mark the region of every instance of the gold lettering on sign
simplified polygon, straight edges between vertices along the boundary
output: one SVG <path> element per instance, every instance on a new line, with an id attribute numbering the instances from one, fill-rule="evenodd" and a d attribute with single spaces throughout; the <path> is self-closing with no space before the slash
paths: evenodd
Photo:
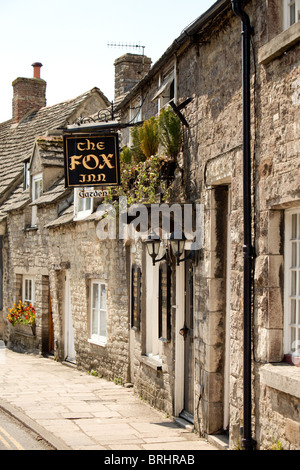
<path id="1" fill-rule="evenodd" d="M 97 168 L 99 164 L 99 160 L 98 157 L 92 154 L 88 155 L 87 155 L 84 157 L 82 162 L 84 167 L 89 170 L 93 170 Z M 92 160 L 95 162 L 94 166 L 89 166 L 88 163 Z"/>
<path id="2" fill-rule="evenodd" d="M 69 170 L 74 170 L 75 169 L 77 165 L 81 165 L 82 164 L 86 169 L 90 170 L 94 170 L 98 167 L 101 171 L 107 164 L 107 167 L 111 169 L 115 168 L 110 161 L 114 156 L 113 154 L 107 154 L 109 155 L 102 154 L 99 156 L 103 159 L 101 161 L 100 158 L 93 154 L 90 154 L 83 157 L 83 155 L 78 155 L 80 156 L 74 155 L 69 157 L 70 159 L 70 165 Z"/>
<path id="3" fill-rule="evenodd" d="M 83 155 L 77 156 L 78 155 L 74 155 L 69 157 L 71 163 L 69 168 L 70 170 L 74 170 L 76 167 L 76 165 L 80 165 L 82 163 L 78 160 L 81 160 L 82 156 Z"/>
<path id="4" fill-rule="evenodd" d="M 91 174 L 87 175 L 85 174 L 81 174 L 79 175 L 81 179 L 79 182 L 80 183 L 89 183 L 106 182 L 106 175 L 104 174 L 97 174 L 99 175 Z"/>
<path id="5" fill-rule="evenodd" d="M 77 145 L 77 149 L 80 151 L 88 150 L 87 151 L 93 150 L 93 151 L 97 149 L 99 150 L 103 150 L 105 149 L 105 145 L 104 142 L 99 142 L 96 144 L 92 142 L 88 139 L 85 139 L 85 142 L 79 142 Z"/>
<path id="6" fill-rule="evenodd" d="M 114 168 L 109 160 L 109 159 L 113 158 L 114 155 L 112 154 L 107 155 L 107 156 L 103 154 L 101 155 L 100 155 L 103 159 L 104 163 L 103 165 L 99 165 L 99 168 L 102 169 L 107 165 L 110 169 Z"/>

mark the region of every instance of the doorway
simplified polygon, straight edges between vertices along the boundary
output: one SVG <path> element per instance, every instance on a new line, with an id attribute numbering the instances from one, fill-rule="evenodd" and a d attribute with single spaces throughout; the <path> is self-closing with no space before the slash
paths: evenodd
<path id="1" fill-rule="evenodd" d="M 71 300 L 70 283 L 69 274 L 70 273 L 66 272 L 65 277 L 65 334 L 65 342 L 64 340 L 65 347 L 65 351 L 64 355 L 66 361 L 74 363 L 76 362 L 76 357 L 74 341 L 74 331 L 73 326 L 72 309 Z"/>
<path id="2" fill-rule="evenodd" d="M 184 408 L 181 414 L 186 420 L 193 422 L 194 416 L 194 270 L 191 260 L 187 260 L 185 263 L 185 321 L 183 330 L 180 334 L 184 334 Z"/>
<path id="3" fill-rule="evenodd" d="M 223 424 L 223 428 L 225 431 L 229 431 L 229 423 L 230 411 L 229 407 L 230 385 L 230 300 L 231 280 L 230 276 L 231 270 L 231 224 L 230 220 L 231 214 L 231 189 L 229 185 L 228 190 L 227 213 L 227 225 L 226 229 L 227 233 L 226 250 L 225 256 L 226 260 L 226 294 L 225 317 L 225 350 L 224 373 L 224 403 Z"/>
<path id="4" fill-rule="evenodd" d="M 48 350 L 49 354 L 53 355 L 54 353 L 54 326 L 52 308 L 51 297 L 50 290 L 49 292 L 49 303 L 48 322 L 48 329 L 49 333 L 48 344 Z"/>
<path id="5" fill-rule="evenodd" d="M 194 422 L 194 270 L 191 260 L 187 260 L 176 269 L 176 337 L 175 368 L 175 414 L 192 423 Z"/>

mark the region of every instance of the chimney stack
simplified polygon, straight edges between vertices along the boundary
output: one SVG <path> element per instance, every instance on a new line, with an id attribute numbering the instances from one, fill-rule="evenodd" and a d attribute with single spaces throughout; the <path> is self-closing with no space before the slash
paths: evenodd
<path id="1" fill-rule="evenodd" d="M 13 89 L 13 124 L 17 123 L 24 117 L 31 112 L 36 111 L 46 106 L 46 82 L 40 78 L 40 71 L 42 64 L 38 62 L 32 63 L 33 69 L 33 78 L 25 78 L 19 77 L 12 83 Z"/>
<path id="2" fill-rule="evenodd" d="M 151 59 L 143 55 L 127 53 L 126 54 L 115 60 L 115 100 L 121 96 L 126 93 L 143 78 L 149 71 L 152 63 Z"/>

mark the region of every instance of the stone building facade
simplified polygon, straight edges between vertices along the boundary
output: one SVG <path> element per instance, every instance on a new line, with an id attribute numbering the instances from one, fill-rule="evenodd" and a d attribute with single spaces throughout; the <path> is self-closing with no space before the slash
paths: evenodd
<path id="1" fill-rule="evenodd" d="M 178 106 L 191 96 L 191 100 L 181 111 L 186 120 L 182 151 L 178 158 L 175 176 L 173 197 L 169 202 L 202 204 L 204 208 L 203 246 L 200 257 L 193 267 L 193 324 L 189 330 L 194 346 L 189 352 L 180 333 L 186 319 L 183 312 L 188 308 L 183 299 L 187 292 L 184 262 L 179 267 L 172 265 L 172 295 L 170 316 L 171 332 L 168 342 L 152 343 L 147 350 L 148 329 L 159 328 L 150 319 L 158 313 L 158 265 L 152 267 L 144 245 L 132 243 L 131 267 L 138 264 L 141 272 L 143 297 L 140 329 L 131 331 L 131 361 L 135 386 L 140 394 L 156 406 L 174 415 L 193 418 L 196 429 L 203 435 L 228 431 L 230 446 L 238 445 L 243 424 L 243 140 L 242 56 L 241 51 L 241 20 L 233 13 L 231 2 L 221 1 L 188 27 L 152 68 L 147 76 L 128 94 L 120 105 L 123 122 L 128 121 L 130 108 L 138 101 L 143 103 L 140 112 L 143 121 L 155 116 L 172 98 Z M 248 2 L 245 8 L 253 28 L 251 55 L 251 101 L 252 235 L 255 257 L 253 264 L 253 347 L 252 354 L 253 434 L 260 448 L 268 448 L 277 437 L 285 449 L 299 449 L 299 370 L 295 366 L 299 352 L 299 317 L 296 305 L 299 292 L 296 287 L 298 276 L 299 214 L 299 23 L 285 17 L 290 14 L 288 3 L 274 0 L 270 2 L 258 1 Z M 123 133 L 122 145 L 130 145 L 129 130 Z M 186 396 L 193 392 L 192 406 L 186 405 Z M 190 380 L 190 387 L 183 388 L 182 384 Z M 187 366 L 189 360 L 193 362 L 193 371 Z M 191 354 L 184 364 L 184 354 Z"/>
<path id="2" fill-rule="evenodd" d="M 152 67 L 149 58 L 127 55 L 116 61 L 117 105 L 121 124 L 147 121 L 173 102 L 182 120 L 183 142 L 173 167 L 168 204 L 194 208 L 202 237 L 194 259 L 188 258 L 194 240 L 188 238 L 182 258 L 188 257 L 178 265 L 170 249 L 162 261 L 153 265 L 145 243 L 147 235 L 110 239 L 98 235 L 103 222 L 97 210 L 104 200 L 79 199 L 77 192 L 64 188 L 61 128 L 81 115 L 87 116 L 110 104 L 97 88 L 62 107 L 42 108 L 28 119 L 25 114 L 18 123 L 7 122 L 0 125 L 1 141 L 1 215 L 3 337 L 9 345 L 54 354 L 58 360 L 75 361 L 79 367 L 120 382 L 133 384 L 137 393 L 152 405 L 185 422 L 192 422 L 199 435 L 226 434 L 230 449 L 239 446 L 243 424 L 243 261 L 243 118 L 241 21 L 232 10 L 232 1 L 219 0 L 180 35 Z M 296 9 L 284 0 L 254 0 L 242 3 L 253 29 L 251 40 L 251 118 L 252 240 L 254 249 L 252 296 L 252 432 L 258 449 L 269 449 L 278 440 L 286 450 L 300 450 L 299 391 L 300 292 L 299 93 L 299 53 L 300 25 Z M 36 337 L 21 339 L 5 320 L 7 308 L 23 294 L 26 284 L 34 289 L 37 312 Z M 121 147 L 133 145 L 130 127 L 125 127 L 120 133 Z M 22 137 L 25 145 L 8 151 L 7 143 Z M 8 170 L 6 163 L 11 156 L 16 166 Z M 29 176 L 31 187 L 24 186 L 24 175 Z M 43 173 L 43 190 L 39 191 L 39 177 Z M 166 250 L 166 242 L 161 245 L 160 258 Z M 140 63 L 146 66 L 140 77 Z M 37 188 L 37 197 L 33 196 L 32 187 Z"/>

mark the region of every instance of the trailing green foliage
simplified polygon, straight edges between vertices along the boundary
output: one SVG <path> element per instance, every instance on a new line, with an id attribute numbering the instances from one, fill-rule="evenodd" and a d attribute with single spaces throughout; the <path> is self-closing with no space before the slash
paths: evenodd
<path id="1" fill-rule="evenodd" d="M 134 126 L 131 131 L 132 145 L 130 148 L 124 146 L 120 154 L 121 166 L 121 186 L 117 188 L 109 188 L 109 195 L 106 199 L 106 203 L 117 199 L 120 196 L 127 196 L 128 205 L 139 202 L 152 203 L 157 202 L 158 196 L 161 201 L 165 201 L 169 198 L 168 182 L 162 178 L 163 169 L 170 161 L 174 161 L 179 153 L 182 142 L 182 133 L 180 120 L 171 108 L 167 108 L 161 111 L 159 117 L 152 117 L 140 126 Z M 161 156 L 159 153 L 159 148 L 161 144 Z"/>

